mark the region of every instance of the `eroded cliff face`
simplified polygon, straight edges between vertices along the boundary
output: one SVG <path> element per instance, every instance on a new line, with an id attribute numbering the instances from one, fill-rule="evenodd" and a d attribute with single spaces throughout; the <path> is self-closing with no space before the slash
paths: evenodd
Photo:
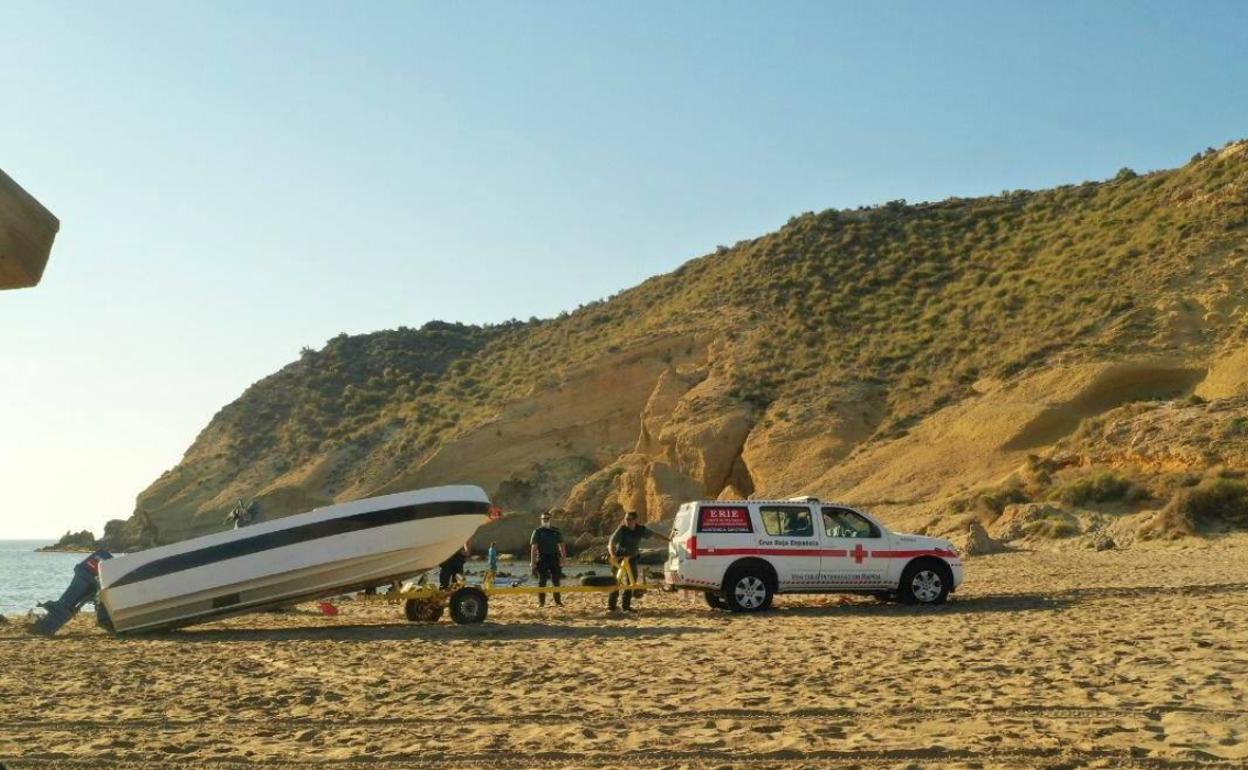
<path id="1" fill-rule="evenodd" d="M 446 324 L 334 340 L 258 384 L 215 417 L 178 464 L 139 496 L 137 508 L 151 517 L 164 542 L 216 530 L 237 498 L 255 499 L 269 517 L 395 490 L 451 483 L 478 483 L 509 511 L 567 510 L 570 529 L 602 530 L 624 509 L 658 521 L 692 498 L 818 496 L 870 506 L 899 525 L 934 531 L 966 524 L 958 502 L 1013 477 L 1033 458 L 1050 457 L 1087 426 L 1139 404 L 1238 403 L 1248 392 L 1248 154 L 1239 143 L 1175 171 L 998 198 L 800 216 L 780 231 L 698 259 L 612 298 L 557 319 L 483 328 Z M 1137 475 L 1178 461 L 1161 451 L 1170 432 L 1186 430 L 1179 411 L 1159 410 L 1087 451 L 1086 468 L 1101 462 Z M 1236 471 L 1245 453 L 1220 444 L 1202 456 Z M 1204 452 L 1194 441 L 1180 443 L 1184 463 Z M 1149 451 L 1113 448 L 1112 440 Z M 1223 444 L 1248 441 L 1230 432 Z"/>
<path id="2" fill-rule="evenodd" d="M 702 498 L 783 497 L 811 494 L 872 507 L 900 526 L 930 530 L 940 502 L 1008 478 L 1030 455 L 1056 451 L 1080 429 L 1109 420 L 1112 429 L 1080 441 L 1080 464 L 1116 468 L 1135 475 L 1199 471 L 1215 465 L 1248 469 L 1248 366 L 1231 366 L 1248 352 L 1248 346 L 1209 358 L 1091 362 L 1062 367 L 1007 382 L 980 382 L 968 398 L 937 410 L 900 437 L 882 439 L 874 434 L 883 413 L 883 395 L 875 386 L 861 385 L 827 413 L 806 414 L 781 401 L 764 410 L 732 402 L 715 370 L 716 345 L 679 345 L 688 355 L 668 357 L 669 339 L 583 369 L 553 388 L 508 405 L 495 418 L 446 442 L 421 462 L 369 490 L 353 483 L 335 494 L 325 482 L 333 465 L 372 460 L 367 454 L 338 453 L 276 478 L 254 494 L 267 515 L 284 515 L 356 496 L 447 483 L 480 483 L 510 511 L 565 510 L 573 520 L 601 518 L 605 528 L 624 510 L 637 510 L 650 521 L 670 518 L 682 502 Z M 185 518 L 176 497 L 160 498 L 160 483 L 143 498 L 165 537 L 187 536 L 221 528 L 223 512 L 238 497 L 252 497 L 251 490 L 222 490 Z M 1208 401 L 1192 397 L 1203 393 L 1228 395 Z M 162 481 L 185 494 L 175 478 Z"/>

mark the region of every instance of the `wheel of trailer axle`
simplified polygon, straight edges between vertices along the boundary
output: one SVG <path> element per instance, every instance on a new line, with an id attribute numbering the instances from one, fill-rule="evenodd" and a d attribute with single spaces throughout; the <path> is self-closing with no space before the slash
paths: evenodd
<path id="1" fill-rule="evenodd" d="M 483 622 L 486 618 L 488 613 L 488 596 L 480 589 L 472 586 L 459 588 L 451 595 L 449 603 L 452 619 L 458 624 L 470 624 Z"/>
<path id="2" fill-rule="evenodd" d="M 704 596 L 706 603 L 711 609 L 720 610 L 725 610 L 729 609 L 728 604 L 723 595 L 717 592 L 709 591 L 705 591 Z"/>
<path id="3" fill-rule="evenodd" d="M 404 610 L 408 620 L 414 622 L 436 622 L 443 615 L 444 605 L 439 601 L 410 599 L 405 602 Z"/>

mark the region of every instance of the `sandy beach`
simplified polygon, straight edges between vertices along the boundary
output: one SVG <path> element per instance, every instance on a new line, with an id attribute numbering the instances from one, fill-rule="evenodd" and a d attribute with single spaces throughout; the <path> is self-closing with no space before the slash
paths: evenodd
<path id="1" fill-rule="evenodd" d="M 114 639 L 81 616 L 55 640 L 29 638 L 13 622 L 0 628 L 0 756 L 9 768 L 301 768 L 311 766 L 488 768 L 971 767 L 1248 767 L 1248 537 L 1206 545 L 1149 550 L 1012 553 L 969 560 L 967 583 L 946 607 L 921 609 L 842 597 L 782 597 L 768 615 L 736 616 L 708 610 L 696 596 L 649 594 L 633 616 L 606 616 L 600 595 L 570 596 L 567 609 L 537 609 L 528 598 L 498 598 L 483 626 L 409 625 L 395 607 L 343 602 L 338 617 L 324 617 L 311 608 L 238 618 L 160 636 Z"/>

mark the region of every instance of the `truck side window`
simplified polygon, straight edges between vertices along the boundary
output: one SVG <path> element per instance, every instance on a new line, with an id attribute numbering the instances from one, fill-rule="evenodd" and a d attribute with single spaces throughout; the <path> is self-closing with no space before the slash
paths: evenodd
<path id="1" fill-rule="evenodd" d="M 881 536 L 878 527 L 860 514 L 850 509 L 825 507 L 821 510 L 826 532 L 829 537 L 850 538 L 877 538 Z"/>
<path id="2" fill-rule="evenodd" d="M 802 506 L 761 506 L 759 512 L 767 535 L 777 536 L 814 537 L 813 521 L 809 508 Z"/>

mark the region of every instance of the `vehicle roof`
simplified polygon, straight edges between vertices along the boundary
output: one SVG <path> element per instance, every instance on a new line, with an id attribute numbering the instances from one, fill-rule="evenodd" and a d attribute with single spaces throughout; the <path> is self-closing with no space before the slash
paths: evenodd
<path id="1" fill-rule="evenodd" d="M 766 504 L 803 505 L 812 504 L 824 506 L 850 508 L 856 510 L 860 507 L 854 504 L 811 498 L 793 499 L 760 499 L 738 500 L 713 500 L 705 499 L 690 502 L 699 505 L 733 505 Z"/>

